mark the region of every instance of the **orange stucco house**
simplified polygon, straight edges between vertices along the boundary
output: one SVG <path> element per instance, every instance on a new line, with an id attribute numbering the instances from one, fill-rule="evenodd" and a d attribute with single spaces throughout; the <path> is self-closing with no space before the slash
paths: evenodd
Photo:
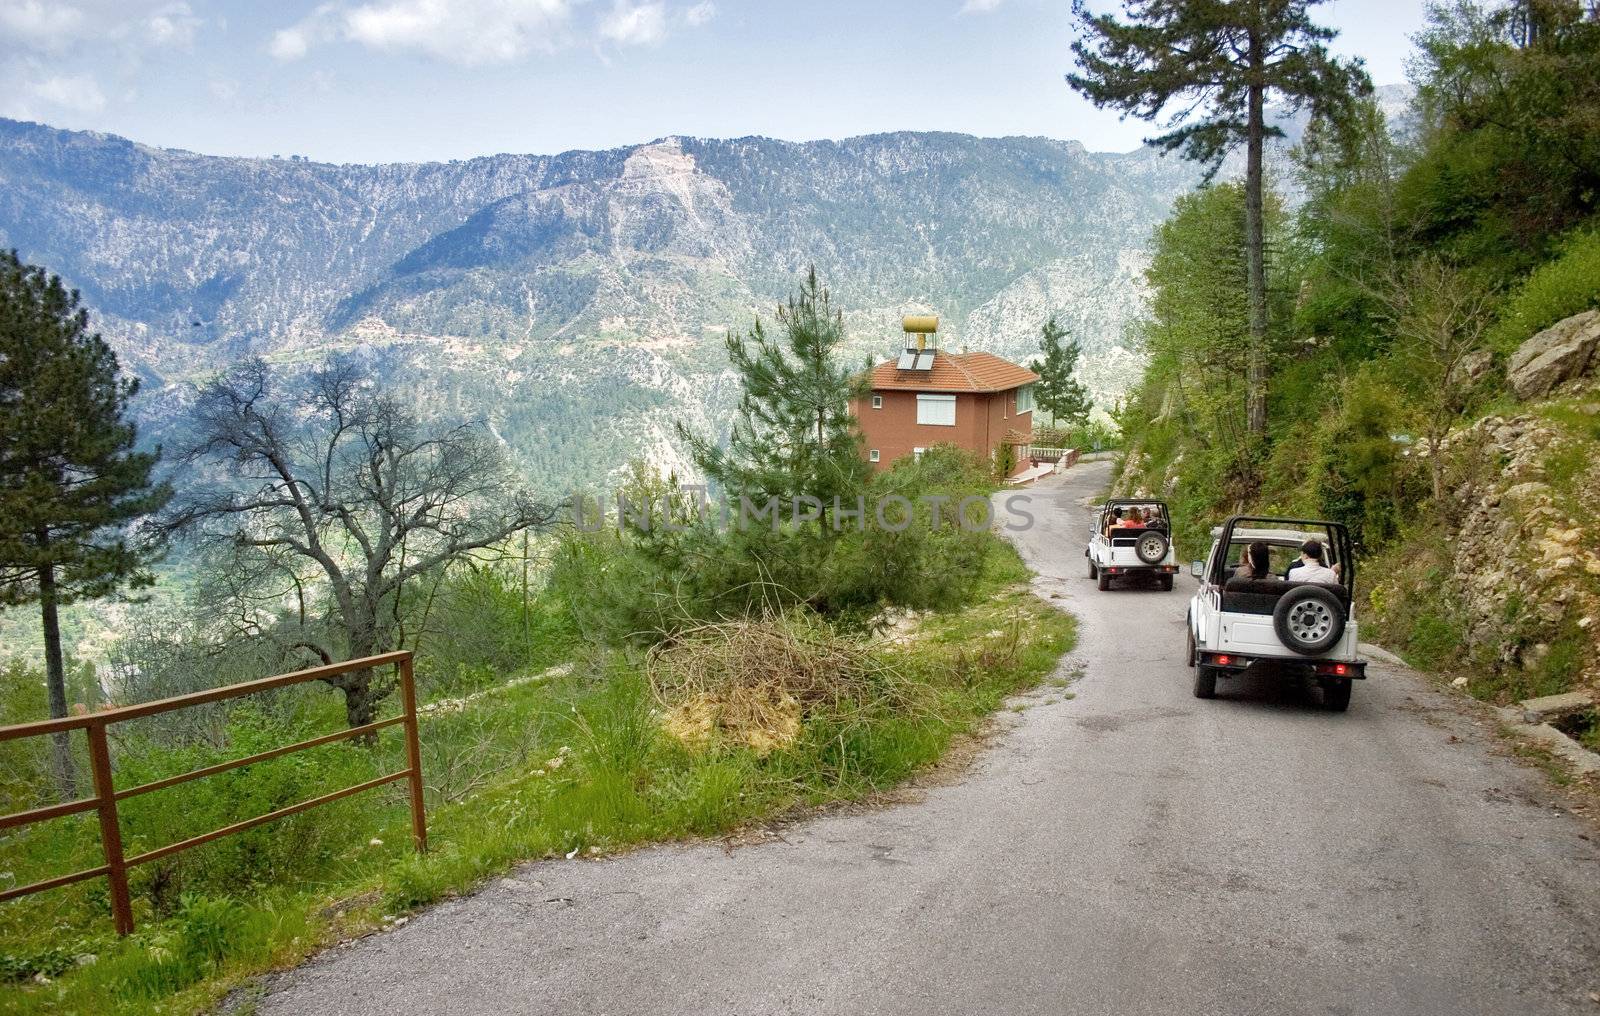
<path id="1" fill-rule="evenodd" d="M 988 352 L 949 353 L 929 343 L 938 321 L 930 317 L 905 318 L 907 349 L 897 360 L 885 361 L 870 370 L 870 394 L 851 402 L 863 436 L 865 453 L 875 469 L 883 469 L 896 460 L 940 443 L 955 444 L 992 460 L 1003 443 L 1025 445 L 1032 441 L 1033 383 L 1040 379 L 1034 372 Z M 1011 476 L 1028 468 L 1028 461 L 1014 463 Z"/>

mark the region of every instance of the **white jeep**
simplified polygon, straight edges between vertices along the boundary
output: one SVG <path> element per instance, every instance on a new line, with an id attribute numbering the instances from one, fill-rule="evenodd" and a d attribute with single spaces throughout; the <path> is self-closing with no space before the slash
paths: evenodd
<path id="1" fill-rule="evenodd" d="M 1353 604 L 1355 569 L 1354 549 L 1346 527 L 1334 522 L 1234 516 L 1213 531 L 1214 541 L 1206 562 L 1193 562 L 1192 572 L 1201 581 L 1188 612 L 1188 663 L 1194 670 L 1194 694 L 1201 698 L 1214 698 L 1218 678 L 1235 675 L 1261 662 L 1283 674 L 1311 678 L 1322 688 L 1325 707 L 1336 712 L 1348 709 L 1353 679 L 1364 679 L 1366 662 L 1358 656 L 1358 633 Z M 1324 562 L 1338 574 L 1338 583 L 1288 581 L 1289 571 L 1309 541 L 1321 544 Z M 1254 542 L 1267 545 L 1271 577 L 1259 578 L 1234 575 Z"/>
<path id="2" fill-rule="evenodd" d="M 1170 520 L 1165 502 L 1149 499 L 1112 499 L 1099 508 L 1085 552 L 1089 579 L 1098 579 L 1098 589 L 1109 590 L 1113 577 L 1154 576 L 1163 590 L 1171 591 L 1179 568 L 1171 540 Z"/>

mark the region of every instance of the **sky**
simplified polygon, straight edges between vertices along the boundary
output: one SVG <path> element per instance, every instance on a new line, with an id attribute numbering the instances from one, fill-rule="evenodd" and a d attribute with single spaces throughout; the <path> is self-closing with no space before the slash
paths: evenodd
<path id="1" fill-rule="evenodd" d="M 1080 140 L 1093 150 L 1128 151 L 1153 132 L 1151 125 L 1095 109 L 1066 86 L 1072 32 L 1069 0 L 0 0 L 0 116 L 118 134 L 148 144 L 219 155 L 298 156 L 333 162 L 429 161 L 508 152 L 539 153 L 618 147 L 672 135 L 810 140 L 896 130 L 945 130 L 989 136 L 1034 135 Z M 1314 9 L 1316 19 L 1341 31 L 1335 51 L 1364 58 L 1376 84 L 1403 82 L 1410 35 L 1422 25 L 1424 0 L 1332 0 Z"/>

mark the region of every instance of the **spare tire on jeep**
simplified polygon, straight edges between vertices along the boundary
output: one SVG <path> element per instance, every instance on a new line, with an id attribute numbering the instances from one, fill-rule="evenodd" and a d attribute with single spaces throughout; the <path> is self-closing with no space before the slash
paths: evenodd
<path id="1" fill-rule="evenodd" d="M 1159 531 L 1149 530 L 1140 535 L 1135 544 L 1135 551 L 1138 558 L 1146 564 L 1158 564 L 1164 559 L 1168 551 L 1169 543 L 1168 538 Z"/>
<path id="2" fill-rule="evenodd" d="M 1302 655 L 1312 656 L 1322 654 L 1338 643 L 1344 633 L 1346 622 L 1345 607 L 1335 590 L 1325 585 L 1311 583 L 1292 587 L 1280 597 L 1273 613 L 1274 628 L 1284 646 Z"/>

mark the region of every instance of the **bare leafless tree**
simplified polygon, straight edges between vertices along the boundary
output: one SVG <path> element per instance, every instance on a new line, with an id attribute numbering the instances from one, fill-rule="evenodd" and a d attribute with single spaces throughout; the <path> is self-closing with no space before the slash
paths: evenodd
<path id="1" fill-rule="evenodd" d="M 205 474 L 224 474 L 219 483 L 195 486 L 175 503 L 161 522 L 165 531 L 233 564 L 223 588 L 241 634 L 263 634 L 260 607 L 251 596 L 271 595 L 290 618 L 284 645 L 325 662 L 373 655 L 400 647 L 403 631 L 398 602 L 407 584 L 522 531 L 546 528 L 556 521 L 561 506 L 536 499 L 513 480 L 503 449 L 481 424 L 425 425 L 400 398 L 380 390 L 364 369 L 350 361 L 337 361 L 307 375 L 290 376 L 253 359 L 199 390 L 191 415 L 193 439 L 181 460 Z M 367 670 L 328 680 L 345 694 L 347 721 L 353 728 L 373 721 L 378 704 L 393 690 L 392 679 Z"/>
<path id="2" fill-rule="evenodd" d="M 1385 297 L 1395 337 L 1393 356 L 1415 407 L 1429 461 L 1434 504 L 1443 504 L 1445 471 L 1444 443 L 1478 393 L 1491 358 L 1485 347 L 1485 335 L 1493 319 L 1493 295 L 1486 287 L 1432 255 L 1423 255 L 1395 274 Z"/>

